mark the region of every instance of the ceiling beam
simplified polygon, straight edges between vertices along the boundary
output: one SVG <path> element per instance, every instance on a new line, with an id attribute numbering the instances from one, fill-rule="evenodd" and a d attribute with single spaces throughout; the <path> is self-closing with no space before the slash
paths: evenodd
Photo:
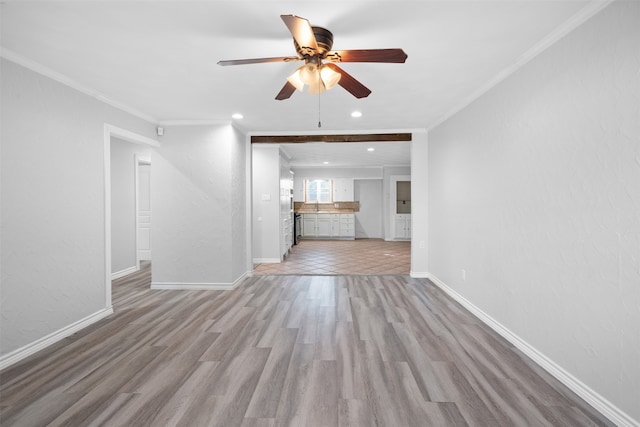
<path id="1" fill-rule="evenodd" d="M 251 136 L 251 143 L 306 143 L 315 142 L 338 143 L 367 142 L 387 142 L 412 141 L 412 133 L 390 133 L 388 134 L 343 134 L 311 135 L 255 135 Z"/>

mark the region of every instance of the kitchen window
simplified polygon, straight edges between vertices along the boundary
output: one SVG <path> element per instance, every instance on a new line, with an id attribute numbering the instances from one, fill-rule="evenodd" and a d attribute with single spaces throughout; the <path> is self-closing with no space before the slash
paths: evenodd
<path id="1" fill-rule="evenodd" d="M 305 201 L 308 203 L 332 203 L 332 180 L 328 179 L 314 179 L 312 180 L 305 180 Z"/>

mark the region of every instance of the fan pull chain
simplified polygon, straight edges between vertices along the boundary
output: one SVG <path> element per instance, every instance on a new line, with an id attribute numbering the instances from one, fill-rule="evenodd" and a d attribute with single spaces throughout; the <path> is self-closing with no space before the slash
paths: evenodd
<path id="1" fill-rule="evenodd" d="M 319 89 L 318 91 L 318 128 L 321 128 L 321 113 L 320 96 L 320 91 Z M 321 83 L 319 78 L 318 85 L 320 90 L 320 85 Z"/>

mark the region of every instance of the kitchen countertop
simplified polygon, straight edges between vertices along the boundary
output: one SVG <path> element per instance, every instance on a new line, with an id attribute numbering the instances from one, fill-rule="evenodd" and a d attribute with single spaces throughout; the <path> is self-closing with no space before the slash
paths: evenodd
<path id="1" fill-rule="evenodd" d="M 352 214 L 356 212 L 352 209 L 332 209 L 330 210 L 300 210 L 296 211 L 296 213 L 305 214 L 337 214 L 341 213 L 346 214 Z"/>

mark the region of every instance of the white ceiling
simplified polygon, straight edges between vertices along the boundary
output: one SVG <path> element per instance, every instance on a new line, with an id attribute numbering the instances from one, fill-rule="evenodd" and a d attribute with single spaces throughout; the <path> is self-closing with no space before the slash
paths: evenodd
<path id="1" fill-rule="evenodd" d="M 431 128 L 605 4 L 602 0 L 432 1 L 248 1 L 244 0 L 164 1 L 9 1 L 1 3 L 1 39 L 3 56 L 37 69 L 160 124 L 230 121 L 233 112 L 245 115 L 235 126 L 252 133 L 317 133 L 320 116 L 323 132 L 408 130 Z M 287 101 L 273 100 L 298 63 L 272 63 L 222 67 L 215 64 L 219 60 L 296 55 L 291 36 L 281 19 L 280 14 L 294 14 L 309 19 L 312 25 L 325 27 L 334 33 L 334 49 L 403 48 L 409 56 L 405 64 L 376 64 L 344 63 L 340 66 L 372 90 L 368 98 L 357 99 L 338 86 L 320 96 L 297 92 Z M 313 146 L 309 159 L 322 157 Z M 388 152 L 390 164 L 396 162 L 397 153 Z M 351 118 L 351 111 L 362 111 L 363 117 Z M 409 144 L 396 144 L 407 154 Z M 358 156 L 350 162 L 365 161 L 366 156 Z M 324 144 L 326 151 L 341 144 Z"/>

